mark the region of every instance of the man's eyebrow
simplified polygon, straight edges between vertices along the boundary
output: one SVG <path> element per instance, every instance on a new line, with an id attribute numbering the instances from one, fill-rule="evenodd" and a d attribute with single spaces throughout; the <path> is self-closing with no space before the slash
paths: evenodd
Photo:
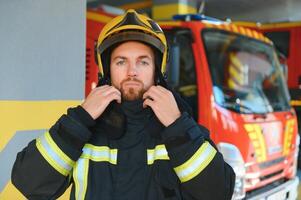
<path id="1" fill-rule="evenodd" d="M 138 57 L 140 59 L 149 58 L 147 59 L 151 59 L 153 58 L 147 55 L 143 55 Z"/>
<path id="2" fill-rule="evenodd" d="M 120 59 L 125 60 L 127 58 L 123 56 L 117 56 L 112 59 L 113 60 Z"/>

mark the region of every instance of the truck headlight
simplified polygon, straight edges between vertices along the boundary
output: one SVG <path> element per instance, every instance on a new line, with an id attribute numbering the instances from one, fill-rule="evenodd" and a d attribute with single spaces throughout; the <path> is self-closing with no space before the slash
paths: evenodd
<path id="1" fill-rule="evenodd" d="M 245 191 L 244 187 L 245 183 L 245 177 L 246 171 L 244 161 L 240 152 L 238 148 L 235 146 L 231 144 L 227 143 L 218 143 L 217 146 L 219 150 L 222 154 L 224 158 L 225 162 L 227 162 L 233 169 L 236 175 L 236 177 L 234 191 L 232 198 L 233 200 L 242 199 L 245 197 Z"/>

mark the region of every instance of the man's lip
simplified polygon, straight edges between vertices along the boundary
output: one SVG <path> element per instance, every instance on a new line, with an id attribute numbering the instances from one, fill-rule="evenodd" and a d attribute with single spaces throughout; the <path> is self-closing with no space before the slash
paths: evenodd
<path id="1" fill-rule="evenodd" d="M 123 84 L 126 86 L 140 86 L 141 84 L 136 82 L 130 81 L 128 81 Z"/>

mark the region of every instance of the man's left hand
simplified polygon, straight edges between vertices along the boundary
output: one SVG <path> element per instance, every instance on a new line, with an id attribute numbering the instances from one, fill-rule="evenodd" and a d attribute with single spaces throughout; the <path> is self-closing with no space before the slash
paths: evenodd
<path id="1" fill-rule="evenodd" d="M 176 119 L 180 117 L 181 114 L 174 97 L 172 93 L 168 90 L 161 86 L 151 86 L 149 90 L 144 93 L 143 98 L 144 100 L 143 107 L 150 106 L 161 123 L 166 127 L 173 123 Z"/>

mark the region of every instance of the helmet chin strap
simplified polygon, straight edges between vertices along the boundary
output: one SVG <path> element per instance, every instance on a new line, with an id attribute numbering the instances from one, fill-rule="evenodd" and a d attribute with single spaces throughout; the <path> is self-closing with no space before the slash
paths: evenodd
<path id="1" fill-rule="evenodd" d="M 102 74 L 98 73 L 98 82 L 97 87 L 99 87 L 105 85 L 111 85 L 111 82 L 110 77 L 105 77 L 100 75 Z"/>
<path id="2" fill-rule="evenodd" d="M 166 76 L 164 74 L 164 76 L 160 73 L 159 72 L 156 76 L 155 85 L 160 85 L 165 88 L 168 88 L 166 80 Z"/>

